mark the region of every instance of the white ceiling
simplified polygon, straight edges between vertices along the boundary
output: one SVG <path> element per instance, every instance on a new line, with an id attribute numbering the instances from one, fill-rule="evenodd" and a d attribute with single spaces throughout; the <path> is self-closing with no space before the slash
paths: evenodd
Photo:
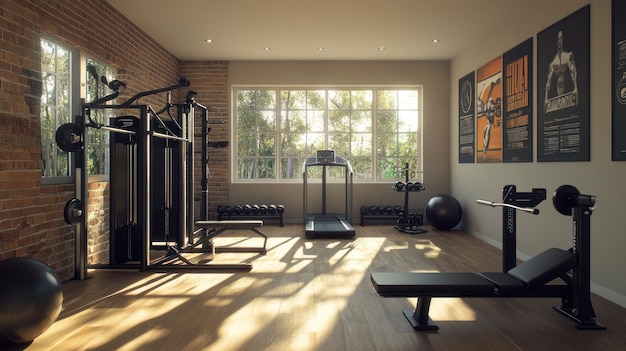
<path id="1" fill-rule="evenodd" d="M 449 60 L 480 40 L 497 40 L 498 28 L 514 18 L 531 18 L 545 0 L 248 0 L 106 0 L 110 4 L 173 54 L 181 60 Z M 204 41 L 209 38 L 214 40 L 210 45 Z M 441 42 L 431 43 L 436 38 Z"/>

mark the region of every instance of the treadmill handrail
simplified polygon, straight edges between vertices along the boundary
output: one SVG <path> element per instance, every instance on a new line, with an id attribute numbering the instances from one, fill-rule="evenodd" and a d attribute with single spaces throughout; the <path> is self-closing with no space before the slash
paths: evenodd
<path id="1" fill-rule="evenodd" d="M 312 166 L 317 166 L 346 167 L 348 174 L 353 174 L 353 170 L 349 161 L 341 156 L 335 156 L 335 162 L 318 162 L 317 157 L 313 156 L 306 159 L 303 163 L 302 169 L 302 173 L 305 174 L 307 170 L 307 167 Z"/>

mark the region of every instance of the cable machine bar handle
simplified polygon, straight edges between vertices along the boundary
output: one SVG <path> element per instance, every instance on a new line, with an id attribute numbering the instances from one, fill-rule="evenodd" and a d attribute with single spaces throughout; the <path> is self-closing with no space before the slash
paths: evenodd
<path id="1" fill-rule="evenodd" d="M 504 203 L 498 203 L 486 200 L 482 200 L 480 199 L 476 201 L 479 204 L 492 207 L 506 207 L 518 210 L 524 212 L 529 213 L 534 215 L 538 215 L 540 213 L 539 209 L 526 207 L 522 207 Z"/>
<path id="2" fill-rule="evenodd" d="M 186 87 L 190 86 L 190 83 L 185 77 L 181 77 L 178 84 L 163 88 L 142 92 L 137 94 L 130 98 L 119 106 L 123 107 L 128 106 L 138 99 L 146 96 L 174 90 L 182 87 Z"/>

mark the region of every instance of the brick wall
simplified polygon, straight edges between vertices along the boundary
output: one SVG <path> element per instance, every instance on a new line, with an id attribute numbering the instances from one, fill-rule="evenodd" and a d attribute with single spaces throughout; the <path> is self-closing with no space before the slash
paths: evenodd
<path id="1" fill-rule="evenodd" d="M 63 281 L 72 278 L 74 271 L 74 252 L 73 227 L 64 223 L 63 214 L 64 203 L 74 196 L 74 184 L 56 185 L 41 185 L 41 142 L 39 118 L 39 103 L 41 94 L 40 41 L 42 35 L 58 39 L 81 50 L 84 54 L 109 64 L 118 70 L 118 79 L 125 81 L 129 90 L 119 98 L 124 99 L 136 93 L 176 84 L 180 75 L 179 61 L 102 0 L 0 0 L 0 259 L 19 256 L 33 257 L 49 265 Z M 97 219 L 107 205 L 107 184 L 92 184 L 91 193 L 96 194 L 88 206 L 95 211 L 89 215 Z M 102 231 L 97 228 L 97 235 L 89 240 L 93 243 L 91 254 L 92 260 L 99 260 L 103 255 L 100 251 Z M 143 98 L 141 104 L 163 105 L 164 95 Z M 104 225 L 99 218 L 93 224 L 99 229 Z"/>

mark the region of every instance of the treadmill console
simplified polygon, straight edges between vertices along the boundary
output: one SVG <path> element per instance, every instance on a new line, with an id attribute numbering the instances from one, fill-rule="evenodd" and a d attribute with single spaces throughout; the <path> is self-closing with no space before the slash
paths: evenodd
<path id="1" fill-rule="evenodd" d="M 316 160 L 318 163 L 325 164 L 330 164 L 335 163 L 335 159 L 334 150 L 318 150 L 316 156 Z"/>

